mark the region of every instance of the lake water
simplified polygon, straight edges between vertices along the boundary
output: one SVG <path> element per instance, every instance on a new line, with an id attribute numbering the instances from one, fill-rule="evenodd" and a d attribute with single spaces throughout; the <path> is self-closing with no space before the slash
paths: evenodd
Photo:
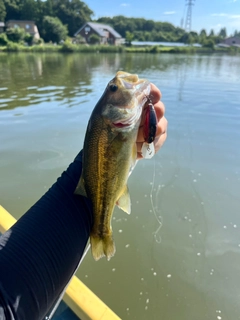
<path id="1" fill-rule="evenodd" d="M 113 228 L 117 251 L 110 262 L 103 259 L 96 263 L 89 252 L 77 273 L 80 279 L 87 285 L 123 319 L 152 320 L 235 320 L 240 319 L 240 127 L 240 56 L 145 54 L 33 54 L 1 54 L 0 58 L 0 203 L 18 219 L 48 189 L 81 149 L 88 119 L 95 104 L 101 95 L 107 83 L 119 69 L 138 74 L 149 79 L 161 89 L 166 107 L 166 116 L 169 122 L 168 139 L 158 154 L 151 160 L 141 160 L 129 179 L 129 186 L 132 202 L 132 214 L 129 216 L 119 210 L 114 213 Z"/>

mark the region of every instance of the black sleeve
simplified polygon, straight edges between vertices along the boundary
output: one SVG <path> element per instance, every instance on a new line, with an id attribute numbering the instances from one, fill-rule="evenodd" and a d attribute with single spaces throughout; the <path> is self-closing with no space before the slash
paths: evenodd
<path id="1" fill-rule="evenodd" d="M 37 320 L 42 320 L 50 309 L 52 308 L 58 297 L 70 279 L 76 268 L 83 254 L 90 232 L 92 224 L 92 210 L 90 202 L 85 198 L 80 196 L 74 195 L 74 191 L 78 182 L 82 169 L 81 156 L 81 152 L 74 161 L 42 198 L 21 217 L 14 226 L 0 237 L 0 319 Z"/>

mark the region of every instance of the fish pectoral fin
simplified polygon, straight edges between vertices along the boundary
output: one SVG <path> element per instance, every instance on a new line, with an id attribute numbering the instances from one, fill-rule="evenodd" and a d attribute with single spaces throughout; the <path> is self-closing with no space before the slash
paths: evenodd
<path id="1" fill-rule="evenodd" d="M 74 192 L 74 194 L 83 195 L 81 196 L 87 197 L 87 194 L 85 189 L 84 180 L 82 177 L 81 175 L 81 177 L 76 188 Z"/>
<path id="2" fill-rule="evenodd" d="M 132 213 L 131 212 L 131 202 L 129 193 L 128 188 L 126 185 L 123 190 L 123 192 L 122 194 L 116 203 L 118 207 L 128 214 Z"/>

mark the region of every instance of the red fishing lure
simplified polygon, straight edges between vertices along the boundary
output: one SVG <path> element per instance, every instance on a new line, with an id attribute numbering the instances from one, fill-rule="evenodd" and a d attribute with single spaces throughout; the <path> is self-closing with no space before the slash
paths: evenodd
<path id="1" fill-rule="evenodd" d="M 145 121 L 143 127 L 143 131 L 145 142 L 147 142 L 149 144 L 153 142 L 155 138 L 157 129 L 157 119 L 154 107 L 152 103 L 148 103 L 147 107 L 146 108 L 146 112 Z"/>

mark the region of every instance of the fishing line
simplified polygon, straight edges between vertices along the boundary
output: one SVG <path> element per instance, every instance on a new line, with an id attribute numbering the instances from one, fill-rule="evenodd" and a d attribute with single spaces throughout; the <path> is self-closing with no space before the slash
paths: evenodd
<path id="1" fill-rule="evenodd" d="M 55 304 L 51 310 L 48 316 L 45 316 L 44 320 L 51 320 L 63 297 L 69 284 L 74 276 L 79 267 L 86 255 L 91 245 L 90 246 L 90 242 L 86 247 L 84 252 L 78 264 L 73 273 L 73 274 L 68 282 L 61 293 L 60 294 Z"/>
<path id="2" fill-rule="evenodd" d="M 154 168 L 153 173 L 152 186 L 150 194 L 150 197 L 152 208 L 153 213 L 159 225 L 155 231 L 153 233 L 155 239 L 157 243 L 161 243 L 161 237 L 159 233 L 161 228 L 162 228 L 162 217 L 158 214 L 160 213 L 156 206 L 154 205 L 153 198 L 153 193 L 155 184 L 156 170 L 156 158 L 154 158 Z M 158 187 L 157 193 L 156 191 L 155 204 L 157 201 L 157 195 L 159 194 L 160 188 L 160 184 Z"/>

